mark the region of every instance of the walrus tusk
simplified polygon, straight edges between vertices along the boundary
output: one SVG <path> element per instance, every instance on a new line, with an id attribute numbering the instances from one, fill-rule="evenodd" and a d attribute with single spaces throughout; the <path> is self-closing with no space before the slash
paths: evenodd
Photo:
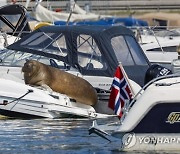
<path id="1" fill-rule="evenodd" d="M 97 102 L 97 95 L 96 91 L 92 85 L 87 81 L 79 77 L 61 70 L 44 64 L 34 60 L 30 60 L 26 62 L 22 68 L 22 72 L 24 72 L 24 79 L 26 84 L 40 86 L 44 85 L 48 85 L 52 90 L 58 92 L 62 94 L 65 94 L 70 97 L 83 104 L 91 105 L 95 105 Z"/>

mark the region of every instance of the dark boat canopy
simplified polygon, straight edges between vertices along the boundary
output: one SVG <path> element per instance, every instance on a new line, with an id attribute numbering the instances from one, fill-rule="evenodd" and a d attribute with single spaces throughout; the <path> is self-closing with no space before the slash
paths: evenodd
<path id="1" fill-rule="evenodd" d="M 1 32 L 4 32 L 11 35 L 16 36 L 22 37 L 31 31 L 29 26 L 27 17 L 26 16 L 27 11 L 24 6 L 17 4 L 13 4 L 9 5 L 10 4 L 0 7 L 0 27 Z"/>
<path id="2" fill-rule="evenodd" d="M 30 34 L 22 38 L 22 39 L 7 47 L 9 49 L 25 52 L 41 55 L 47 57 L 53 58 L 64 62 L 65 65 L 71 66 L 77 69 L 84 75 L 100 76 L 104 76 L 113 77 L 115 70 L 120 62 L 121 62 L 125 69 L 130 79 L 135 81 L 142 86 L 144 82 L 145 73 L 149 66 L 149 62 L 141 48 L 137 42 L 133 32 L 129 29 L 123 26 L 84 26 L 45 26 L 38 29 L 34 31 Z"/>

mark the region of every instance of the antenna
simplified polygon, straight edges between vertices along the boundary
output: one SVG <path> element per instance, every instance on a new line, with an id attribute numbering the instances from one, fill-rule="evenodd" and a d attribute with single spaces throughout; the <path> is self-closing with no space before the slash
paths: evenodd
<path id="1" fill-rule="evenodd" d="M 164 52 L 164 51 L 158 39 L 157 38 L 155 32 L 154 34 L 154 30 L 157 26 L 157 25 L 152 28 L 149 27 L 149 28 L 153 34 L 158 44 L 161 49 L 162 52 Z"/>
<path id="2" fill-rule="evenodd" d="M 70 0 L 70 13 L 66 23 L 66 25 L 68 25 L 72 14 L 76 4 L 76 0 Z"/>

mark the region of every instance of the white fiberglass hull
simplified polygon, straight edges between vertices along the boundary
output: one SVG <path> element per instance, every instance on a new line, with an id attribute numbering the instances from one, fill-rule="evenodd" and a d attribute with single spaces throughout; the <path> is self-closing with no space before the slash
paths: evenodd
<path id="1" fill-rule="evenodd" d="M 180 134 L 178 133 L 167 133 L 163 134 L 157 133 L 159 134 L 153 133 L 145 133 L 141 134 L 129 133 L 123 134 L 118 134 L 118 135 L 120 138 L 120 142 L 119 140 L 120 144 L 121 142 L 120 151 L 157 151 L 173 151 L 175 152 L 180 150 Z M 115 135 L 117 138 L 117 134 Z"/>
<path id="2" fill-rule="evenodd" d="M 89 130 L 89 134 L 94 133 L 106 139 L 112 143 L 119 144 L 119 149 L 122 151 L 176 151 L 180 150 L 180 103 L 179 87 L 180 89 L 180 78 L 178 74 L 177 75 L 169 75 L 155 79 L 149 86 L 143 88 L 135 97 L 133 101 L 125 108 L 123 108 L 124 114 L 118 122 L 114 123 L 107 123 L 102 125 L 98 125 L 95 120 L 92 126 Z"/>
<path id="3" fill-rule="evenodd" d="M 93 107 L 75 102 L 65 95 L 60 94 L 46 89 L 40 89 L 26 85 L 23 83 L 17 82 L 10 80 L 4 79 L 0 79 L 0 83 L 1 87 L 0 92 L 0 114 L 7 116 L 13 117 L 26 118 L 31 118 L 35 117 L 35 118 L 39 117 L 44 118 L 57 118 L 67 116 L 77 115 L 83 117 L 92 117 L 97 115 L 94 115 L 95 111 Z"/>

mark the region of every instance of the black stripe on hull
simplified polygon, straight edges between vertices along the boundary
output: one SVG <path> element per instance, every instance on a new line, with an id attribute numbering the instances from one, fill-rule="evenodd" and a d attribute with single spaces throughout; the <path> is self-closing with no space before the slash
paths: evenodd
<path id="1" fill-rule="evenodd" d="M 152 107 L 152 108 L 144 117 L 131 132 L 138 133 L 180 133 L 180 119 L 179 117 L 179 122 L 178 120 L 172 123 L 168 122 L 168 118 L 171 113 L 180 113 L 180 103 L 160 103 Z"/>
<path id="2" fill-rule="evenodd" d="M 46 117 L 39 116 L 28 114 L 18 112 L 6 110 L 0 109 L 0 115 L 1 115 L 13 118 L 28 119 L 35 119 L 44 118 Z"/>

